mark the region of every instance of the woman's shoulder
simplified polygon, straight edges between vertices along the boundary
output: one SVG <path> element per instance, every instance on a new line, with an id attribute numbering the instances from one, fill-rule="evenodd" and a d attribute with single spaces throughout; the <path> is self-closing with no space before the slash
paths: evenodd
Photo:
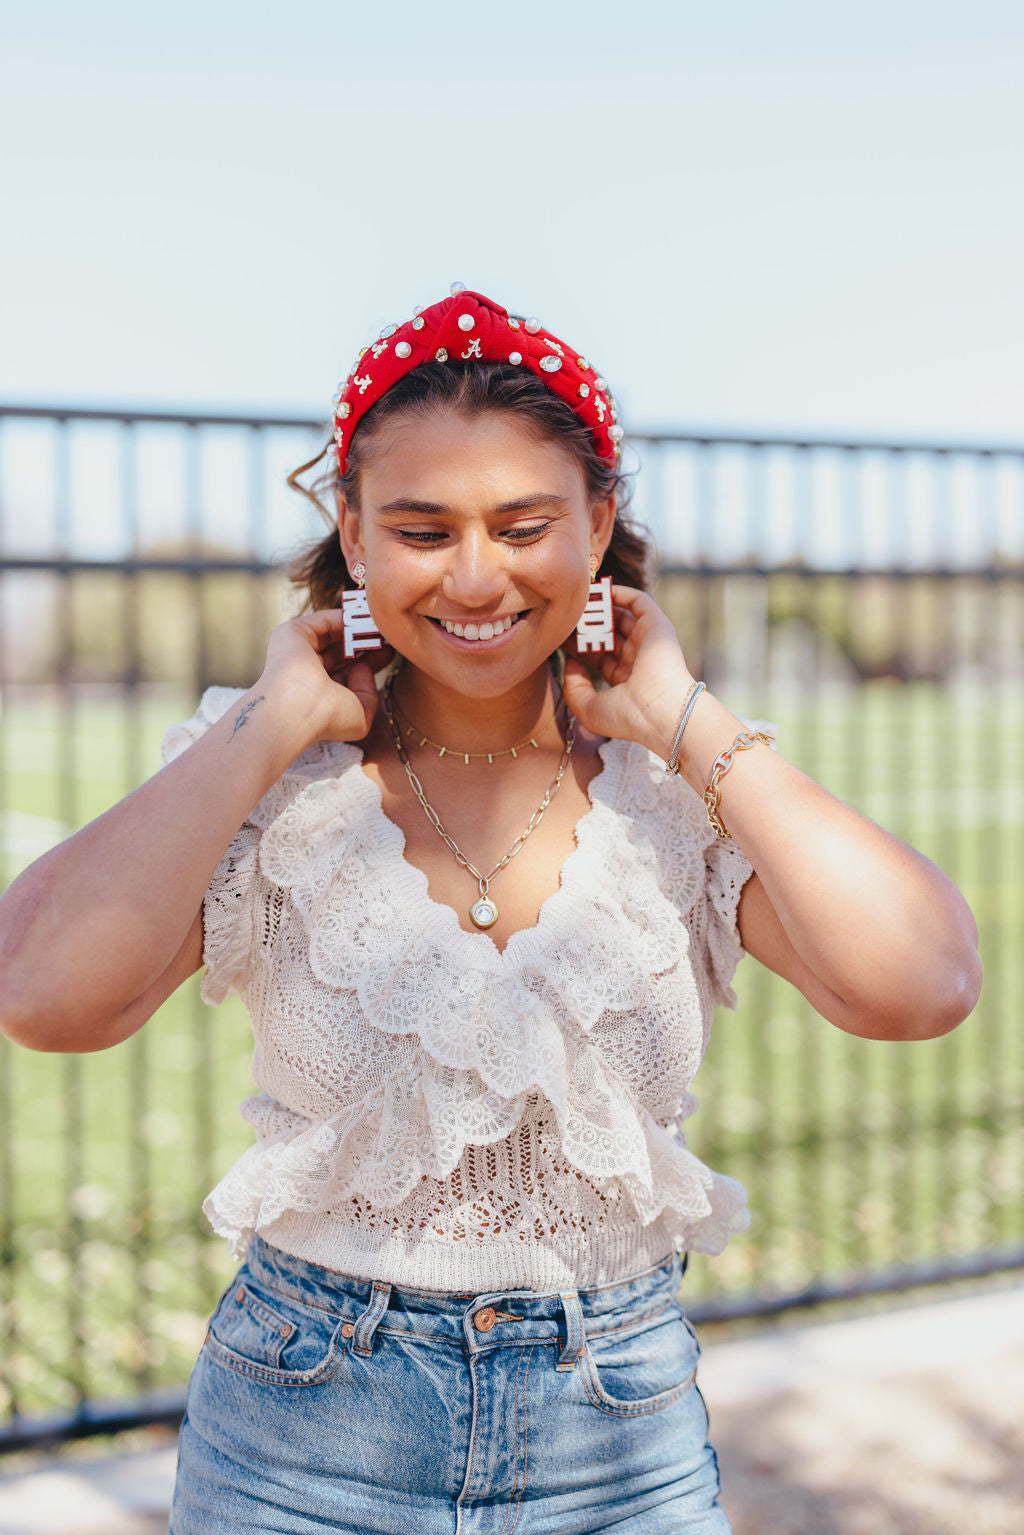
<path id="1" fill-rule="evenodd" d="M 250 823 L 265 828 L 307 787 L 322 780 L 333 780 L 343 794 L 345 776 L 350 770 L 360 768 L 362 761 L 362 749 L 358 743 L 319 741 L 312 744 L 295 759 L 261 799 L 248 818 Z M 247 690 L 240 688 L 214 685 L 204 691 L 194 712 L 188 719 L 168 727 L 163 737 L 162 756 L 166 764 L 186 750 L 233 707 Z"/>
<path id="2" fill-rule="evenodd" d="M 666 775 L 664 762 L 646 747 L 634 741 L 612 738 L 601 743 L 599 750 L 604 769 L 597 783 L 599 797 L 610 808 L 630 821 L 643 823 L 655 830 L 659 825 L 672 828 L 677 832 L 689 830 L 696 845 L 703 845 L 708 831 L 701 798 L 680 775 Z"/>

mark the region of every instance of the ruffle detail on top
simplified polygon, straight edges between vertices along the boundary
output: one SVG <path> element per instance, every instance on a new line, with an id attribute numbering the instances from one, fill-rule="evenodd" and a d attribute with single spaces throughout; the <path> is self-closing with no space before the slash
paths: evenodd
<path id="1" fill-rule="evenodd" d="M 463 1198 L 449 1181 L 475 1148 L 529 1142 L 535 1152 L 542 1118 L 565 1165 L 544 1174 L 595 1232 L 654 1226 L 679 1247 L 717 1253 L 748 1222 L 741 1185 L 710 1170 L 689 1151 L 674 1124 L 694 1107 L 688 1089 L 704 1048 L 712 989 L 723 996 L 742 949 L 730 922 L 749 865 L 738 850 L 709 834 L 700 799 L 638 745 L 614 740 L 601 746 L 602 764 L 556 891 L 542 904 L 535 926 L 515 933 L 501 952 L 487 934 L 463 930 L 455 910 L 431 900 L 427 877 L 405 860 L 405 835 L 386 816 L 357 746 L 322 742 L 303 753 L 255 807 L 227 850 L 207 893 L 204 998 L 212 1003 L 236 989 L 250 1006 L 257 1038 L 255 1077 L 263 1091 L 244 1109 L 261 1138 L 231 1168 L 203 1205 L 214 1228 L 242 1252 L 250 1235 L 293 1213 L 345 1226 L 359 1200 L 400 1220 L 430 1180 L 453 1207 Z M 235 689 L 210 689 L 192 721 L 167 733 L 172 747 L 182 751 L 241 696 Z"/>
<path id="2" fill-rule="evenodd" d="M 383 815 L 379 792 L 362 770 L 358 748 L 333 746 L 331 777 L 303 759 L 275 787 L 278 814 L 264 800 L 252 817 L 267 824 L 258 853 L 262 877 L 287 892 L 308 937 L 310 970 L 318 983 L 353 999 L 340 1008 L 394 1043 L 394 1068 L 384 1081 L 323 1120 L 290 1111 L 235 1166 L 208 1199 L 206 1210 L 215 1228 L 239 1241 L 289 1211 L 322 1212 L 358 1195 L 379 1208 L 399 1207 L 423 1178 L 449 1179 L 465 1149 L 504 1140 L 516 1130 L 538 1094 L 554 1111 L 562 1153 L 577 1173 L 599 1182 L 618 1180 L 644 1224 L 667 1214 L 700 1250 L 719 1251 L 728 1230 L 741 1229 L 742 1189 L 705 1168 L 676 1136 L 656 1122 L 588 1036 L 606 1014 L 650 1014 L 655 999 L 668 1028 L 701 1012 L 688 954 L 689 934 L 676 904 L 659 888 L 657 852 L 617 808 L 627 778 L 648 775 L 648 754 L 618 741 L 602 747 L 603 770 L 591 785 L 591 808 L 577 824 L 577 845 L 563 866 L 560 888 L 543 903 L 536 926 L 514 934 L 502 953 L 486 935 L 464 931 L 453 909 L 430 900 L 427 877 L 404 860 L 404 834 Z M 265 1117 L 266 1098 L 253 1102 L 252 1118 Z M 692 1105 L 682 1081 L 675 1099 Z"/>
<path id="3" fill-rule="evenodd" d="M 252 899 L 260 833 L 255 827 L 245 824 L 236 835 L 220 862 L 208 888 L 203 904 L 204 930 L 203 959 L 206 970 L 201 983 L 201 1000 L 211 1005 L 217 1005 L 233 992 L 244 998 L 250 964 L 253 932 L 252 921 Z"/>
<path id="4" fill-rule="evenodd" d="M 502 953 L 487 935 L 463 930 L 453 909 L 431 900 L 426 875 L 405 861 L 403 832 L 383 815 L 378 789 L 361 770 L 359 752 L 352 748 L 339 776 L 314 782 L 300 791 L 262 836 L 259 859 L 264 878 L 286 890 L 308 933 L 310 967 L 318 982 L 339 992 L 355 992 L 362 1014 L 380 1033 L 400 1037 L 415 1032 L 424 1050 L 438 1065 L 476 1073 L 486 1088 L 504 1100 L 538 1089 L 557 1107 L 565 1104 L 567 1087 L 566 1036 L 587 1033 L 606 1011 L 633 1011 L 648 990 L 652 977 L 681 966 L 689 938 L 677 911 L 653 880 L 654 860 L 649 850 L 622 837 L 619 819 L 605 800 L 615 796 L 622 763 L 604 747 L 606 766 L 592 786 L 592 808 L 577 824 L 577 846 L 564 863 L 560 888 L 544 902 L 536 925 L 513 935 Z"/>
<path id="5" fill-rule="evenodd" d="M 732 840 L 717 839 L 705 852 L 707 921 L 706 942 L 711 965 L 713 1001 L 717 1004 L 734 1010 L 737 1005 L 736 995 L 730 983 L 744 952 L 737 924 L 738 903 L 745 883 L 752 871 L 750 863 Z"/>
<path id="6" fill-rule="evenodd" d="M 242 826 L 220 861 L 204 899 L 204 933 L 203 958 L 206 969 L 200 988 L 203 1000 L 215 1006 L 232 991 L 243 992 L 251 948 L 251 898 L 260 833 L 248 824 Z M 216 686 L 206 689 L 192 718 L 165 730 L 162 745 L 162 759 L 166 765 L 185 752 L 245 694 L 243 689 Z"/>
<path id="7" fill-rule="evenodd" d="M 753 871 L 749 861 L 732 838 L 720 838 L 708 822 L 703 800 L 677 777 L 667 784 L 660 763 L 652 756 L 649 772 L 633 774 L 631 805 L 642 824 L 658 823 L 659 876 L 663 888 L 681 913 L 692 913 L 691 930 L 710 960 L 710 991 L 712 1003 L 734 1010 L 738 1001 L 730 983 L 744 953 L 737 924 L 738 905 L 744 884 Z M 674 816 L 659 815 L 659 798 L 668 791 L 678 796 Z M 750 729 L 776 735 L 774 724 L 756 720 L 743 722 Z M 702 858 L 694 860 L 694 847 L 701 850 Z"/>
<path id="8" fill-rule="evenodd" d="M 747 858 L 731 838 L 720 838 L 705 821 L 709 839 L 705 849 L 707 924 L 706 942 L 712 969 L 713 1001 L 735 1010 L 737 999 L 730 982 L 744 953 L 737 924 L 737 909 L 744 884 L 753 871 Z M 765 733 L 776 739 L 777 727 L 774 723 L 758 720 L 743 720 L 748 729 Z M 702 815 L 704 810 L 702 801 L 698 801 Z"/>
<path id="9" fill-rule="evenodd" d="M 285 1214 L 320 1216 L 357 1197 L 382 1210 L 399 1208 L 425 1176 L 444 1182 L 457 1166 L 424 1154 L 424 1121 L 437 1106 L 428 1103 L 438 1070 L 423 1060 L 408 1075 L 391 1080 L 375 1097 L 319 1123 L 303 1120 L 264 1098 L 257 1112 L 278 1117 L 281 1128 L 243 1153 L 202 1206 L 215 1231 L 230 1240 L 234 1257 L 242 1257 L 253 1231 L 266 1229 Z M 661 1220 L 668 1245 L 711 1254 L 723 1251 L 730 1235 L 750 1225 L 743 1188 L 736 1180 L 713 1172 L 687 1149 L 682 1140 L 633 1103 L 625 1103 L 621 1083 L 605 1094 L 605 1108 L 617 1123 L 601 1122 L 586 1112 L 588 1092 L 572 1073 L 569 1110 L 559 1125 L 560 1150 L 567 1162 L 586 1176 L 616 1181 L 642 1227 Z M 432 1134 L 455 1129 L 462 1147 L 505 1140 L 537 1105 L 533 1098 L 488 1105 L 477 1097 L 470 1115 L 455 1126 L 434 1121 Z M 595 1165 L 616 1170 L 596 1175 Z"/>
<path id="10" fill-rule="evenodd" d="M 206 968 L 201 984 L 202 1000 L 216 1006 L 232 993 L 245 997 L 253 940 L 253 897 L 261 829 L 270 823 L 311 778 L 322 778 L 329 761 L 329 748 L 321 742 L 302 755 L 283 778 L 273 785 L 240 828 L 220 860 L 204 898 L 204 931 L 203 960 Z M 244 689 L 216 686 L 205 689 L 195 713 L 186 721 L 169 727 L 162 738 L 162 758 L 165 765 L 180 756 L 244 696 Z"/>

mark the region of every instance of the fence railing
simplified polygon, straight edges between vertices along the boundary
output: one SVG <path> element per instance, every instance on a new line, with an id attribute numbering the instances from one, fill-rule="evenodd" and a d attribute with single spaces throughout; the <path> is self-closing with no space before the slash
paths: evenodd
<path id="1" fill-rule="evenodd" d="M 916 1046 L 858 1041 L 824 1024 L 791 988 L 750 962 L 739 969 L 739 1013 L 720 1015 L 699 1080 L 691 1140 L 699 1155 L 747 1183 L 755 1225 L 719 1259 L 692 1261 L 687 1290 L 695 1315 L 753 1315 L 822 1297 L 860 1293 L 1024 1263 L 1024 944 L 1024 449 L 999 444 L 863 443 L 636 433 L 638 511 L 654 530 L 662 557 L 658 596 L 676 624 L 692 669 L 740 713 L 776 721 L 782 752 L 838 794 L 934 858 L 963 887 L 979 920 L 987 986 L 975 1016 L 947 1038 Z M 156 770 L 163 727 L 189 714 L 201 689 L 213 682 L 248 686 L 260 670 L 268 628 L 290 609 L 281 563 L 298 542 L 322 531 L 308 507 L 282 485 L 287 471 L 313 454 L 327 433 L 313 421 L 0 407 L 0 883 Z M 178 1413 L 183 1382 L 230 1263 L 199 1212 L 201 1199 L 248 1140 L 235 1106 L 250 1090 L 247 1022 L 236 1002 L 210 1012 L 187 984 L 136 1037 L 101 1055 L 56 1057 L 0 1046 L 0 1447 Z"/>

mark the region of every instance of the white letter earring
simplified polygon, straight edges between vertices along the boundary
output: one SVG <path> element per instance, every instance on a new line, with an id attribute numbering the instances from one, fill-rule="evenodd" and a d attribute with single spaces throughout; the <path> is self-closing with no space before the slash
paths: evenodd
<path id="1" fill-rule="evenodd" d="M 369 610 L 364 586 L 367 568 L 363 560 L 358 560 L 351 566 L 351 574 L 358 583 L 358 590 L 345 590 L 342 595 L 343 647 L 345 659 L 352 659 L 361 651 L 373 651 L 381 648 L 382 637 Z"/>
<path id="2" fill-rule="evenodd" d="M 579 652 L 598 651 L 615 652 L 615 636 L 611 578 L 607 576 L 592 582 L 587 603 L 579 620 L 576 631 L 577 648 Z"/>

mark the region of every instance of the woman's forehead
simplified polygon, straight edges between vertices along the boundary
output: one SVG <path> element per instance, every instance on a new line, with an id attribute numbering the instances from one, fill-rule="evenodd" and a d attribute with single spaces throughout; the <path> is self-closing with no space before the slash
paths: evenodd
<path id="1" fill-rule="evenodd" d="M 576 456 L 566 445 L 540 435 L 533 424 L 526 425 L 509 412 L 464 413 L 447 409 L 412 413 L 384 422 L 366 445 L 370 450 L 363 459 L 362 472 L 376 490 L 398 479 L 422 481 L 471 479 L 493 481 L 540 477 L 565 493 L 583 484 L 583 470 Z"/>

